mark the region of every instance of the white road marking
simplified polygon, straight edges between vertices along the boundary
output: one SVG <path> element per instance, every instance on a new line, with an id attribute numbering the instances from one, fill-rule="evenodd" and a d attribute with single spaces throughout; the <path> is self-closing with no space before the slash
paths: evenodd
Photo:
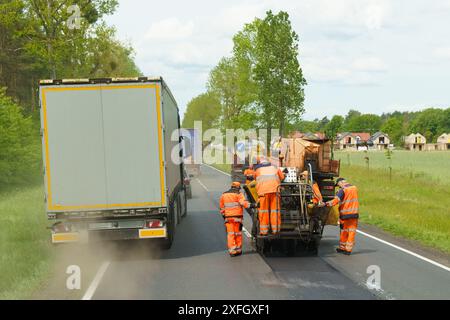
<path id="1" fill-rule="evenodd" d="M 98 286 L 106 271 L 110 264 L 110 262 L 109 261 L 105 261 L 100 267 L 96 275 L 82 298 L 82 300 L 91 300 Z"/>
<path id="2" fill-rule="evenodd" d="M 226 173 L 223 171 L 212 166 L 205 164 L 203 164 L 203 165 L 215 170 L 221 173 L 230 177 L 231 177 L 231 174 Z"/>
<path id="3" fill-rule="evenodd" d="M 208 192 L 209 192 L 209 189 L 197 178 L 196 177 L 197 182 Z"/>
<path id="4" fill-rule="evenodd" d="M 357 230 L 358 233 L 372 239 L 380 242 L 384 244 L 392 247 L 410 255 L 434 265 L 445 270 L 450 272 L 450 268 L 433 260 L 429 259 L 411 251 L 381 239 L 359 230 Z M 218 169 L 208 165 L 205 165 L 225 175 L 230 176 L 232 176 Z"/>
<path id="5" fill-rule="evenodd" d="M 245 235 L 249 238 L 251 238 L 251 235 L 249 231 L 244 227 L 243 226 L 243 231 Z"/>
<path id="6" fill-rule="evenodd" d="M 381 239 L 369 234 L 359 230 L 357 230 L 357 232 L 365 236 L 375 240 L 392 247 L 397 249 L 403 252 L 411 255 L 422 260 L 441 268 L 445 270 L 450 272 L 450 268 L 437 262 L 422 256 L 409 250 L 403 248 L 399 246 L 393 244 L 387 241 Z"/>

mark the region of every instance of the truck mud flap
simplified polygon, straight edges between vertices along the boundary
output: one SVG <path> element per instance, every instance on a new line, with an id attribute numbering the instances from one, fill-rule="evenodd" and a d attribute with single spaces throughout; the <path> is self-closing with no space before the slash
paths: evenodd
<path id="1" fill-rule="evenodd" d="M 167 234 L 167 232 L 165 228 L 161 228 L 159 229 L 140 229 L 139 232 L 139 239 L 159 238 L 166 238 Z"/>
<path id="2" fill-rule="evenodd" d="M 69 243 L 78 242 L 80 241 L 80 237 L 79 233 L 53 233 L 52 236 L 52 242 L 53 244 L 64 243 Z"/>

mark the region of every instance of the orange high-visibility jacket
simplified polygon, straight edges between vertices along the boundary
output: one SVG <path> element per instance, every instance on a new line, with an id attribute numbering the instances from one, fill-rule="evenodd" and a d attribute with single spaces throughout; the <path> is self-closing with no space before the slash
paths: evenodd
<path id="1" fill-rule="evenodd" d="M 339 204 L 340 219 L 344 220 L 349 219 L 355 219 L 359 218 L 359 204 L 357 188 L 353 185 L 347 184 L 338 192 L 336 197 L 332 201 L 332 206 Z"/>
<path id="2" fill-rule="evenodd" d="M 225 218 L 243 218 L 243 208 L 249 208 L 249 202 L 245 200 L 244 195 L 238 191 L 230 190 L 224 193 L 223 193 L 220 199 L 220 210 L 221 214 L 225 216 Z"/>
<path id="3" fill-rule="evenodd" d="M 255 174 L 254 170 L 250 169 L 246 169 L 244 172 L 244 174 L 246 178 L 246 184 L 249 184 L 254 178 L 254 172 Z"/>
<path id="4" fill-rule="evenodd" d="M 268 164 L 266 165 L 262 165 L 257 168 L 254 175 L 257 183 L 256 185 L 256 189 L 259 196 L 263 196 L 269 193 L 276 193 L 281 182 L 285 177 L 284 173 L 279 169 L 272 165 Z"/>
<path id="5" fill-rule="evenodd" d="M 318 203 L 323 201 L 323 199 L 322 195 L 320 191 L 320 189 L 317 183 L 313 183 L 312 190 L 314 195 L 312 200 L 314 204 L 318 204 Z"/>

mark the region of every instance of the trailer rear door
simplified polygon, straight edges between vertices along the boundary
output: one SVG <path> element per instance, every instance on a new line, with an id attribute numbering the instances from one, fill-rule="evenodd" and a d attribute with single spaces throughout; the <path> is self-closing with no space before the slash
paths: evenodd
<path id="1" fill-rule="evenodd" d="M 41 87 L 43 146 L 46 182 L 47 208 L 49 212 L 78 211 L 157 207 L 166 206 L 165 193 L 164 154 L 162 135 L 162 120 L 160 94 L 161 88 L 159 83 L 131 83 L 127 84 L 54 85 Z"/>

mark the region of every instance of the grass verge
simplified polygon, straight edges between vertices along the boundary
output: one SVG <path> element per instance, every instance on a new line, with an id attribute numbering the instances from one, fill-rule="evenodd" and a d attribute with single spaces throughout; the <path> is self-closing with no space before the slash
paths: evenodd
<path id="1" fill-rule="evenodd" d="M 361 204 L 361 221 L 378 227 L 397 236 L 415 240 L 423 244 L 440 250 L 450 255 L 450 186 L 427 178 L 427 176 L 417 175 L 412 175 L 408 172 L 394 172 L 390 181 L 388 169 L 372 169 L 368 171 L 364 166 L 347 165 L 343 163 L 341 167 L 341 174 L 358 187 Z M 230 172 L 230 165 L 217 163 L 214 167 L 225 172 Z"/>
<path id="2" fill-rule="evenodd" d="M 46 218 L 45 211 L 42 186 L 38 186 L 0 193 L 0 299 L 27 299 L 38 289 L 50 272 L 53 256 L 49 239 L 48 222 Z"/>
<path id="3" fill-rule="evenodd" d="M 230 174 L 231 170 L 231 165 L 229 164 L 212 164 L 214 165 L 210 165 L 226 173 Z"/>
<path id="4" fill-rule="evenodd" d="M 368 169 L 358 166 L 342 165 L 341 170 L 343 176 L 358 187 L 361 206 L 361 221 L 370 224 L 375 225 L 395 235 L 419 241 L 422 244 L 436 248 L 450 255 L 450 190 L 448 185 L 440 184 L 424 178 L 418 178 L 405 173 L 394 173 L 390 181 L 388 170 L 378 169 Z"/>

